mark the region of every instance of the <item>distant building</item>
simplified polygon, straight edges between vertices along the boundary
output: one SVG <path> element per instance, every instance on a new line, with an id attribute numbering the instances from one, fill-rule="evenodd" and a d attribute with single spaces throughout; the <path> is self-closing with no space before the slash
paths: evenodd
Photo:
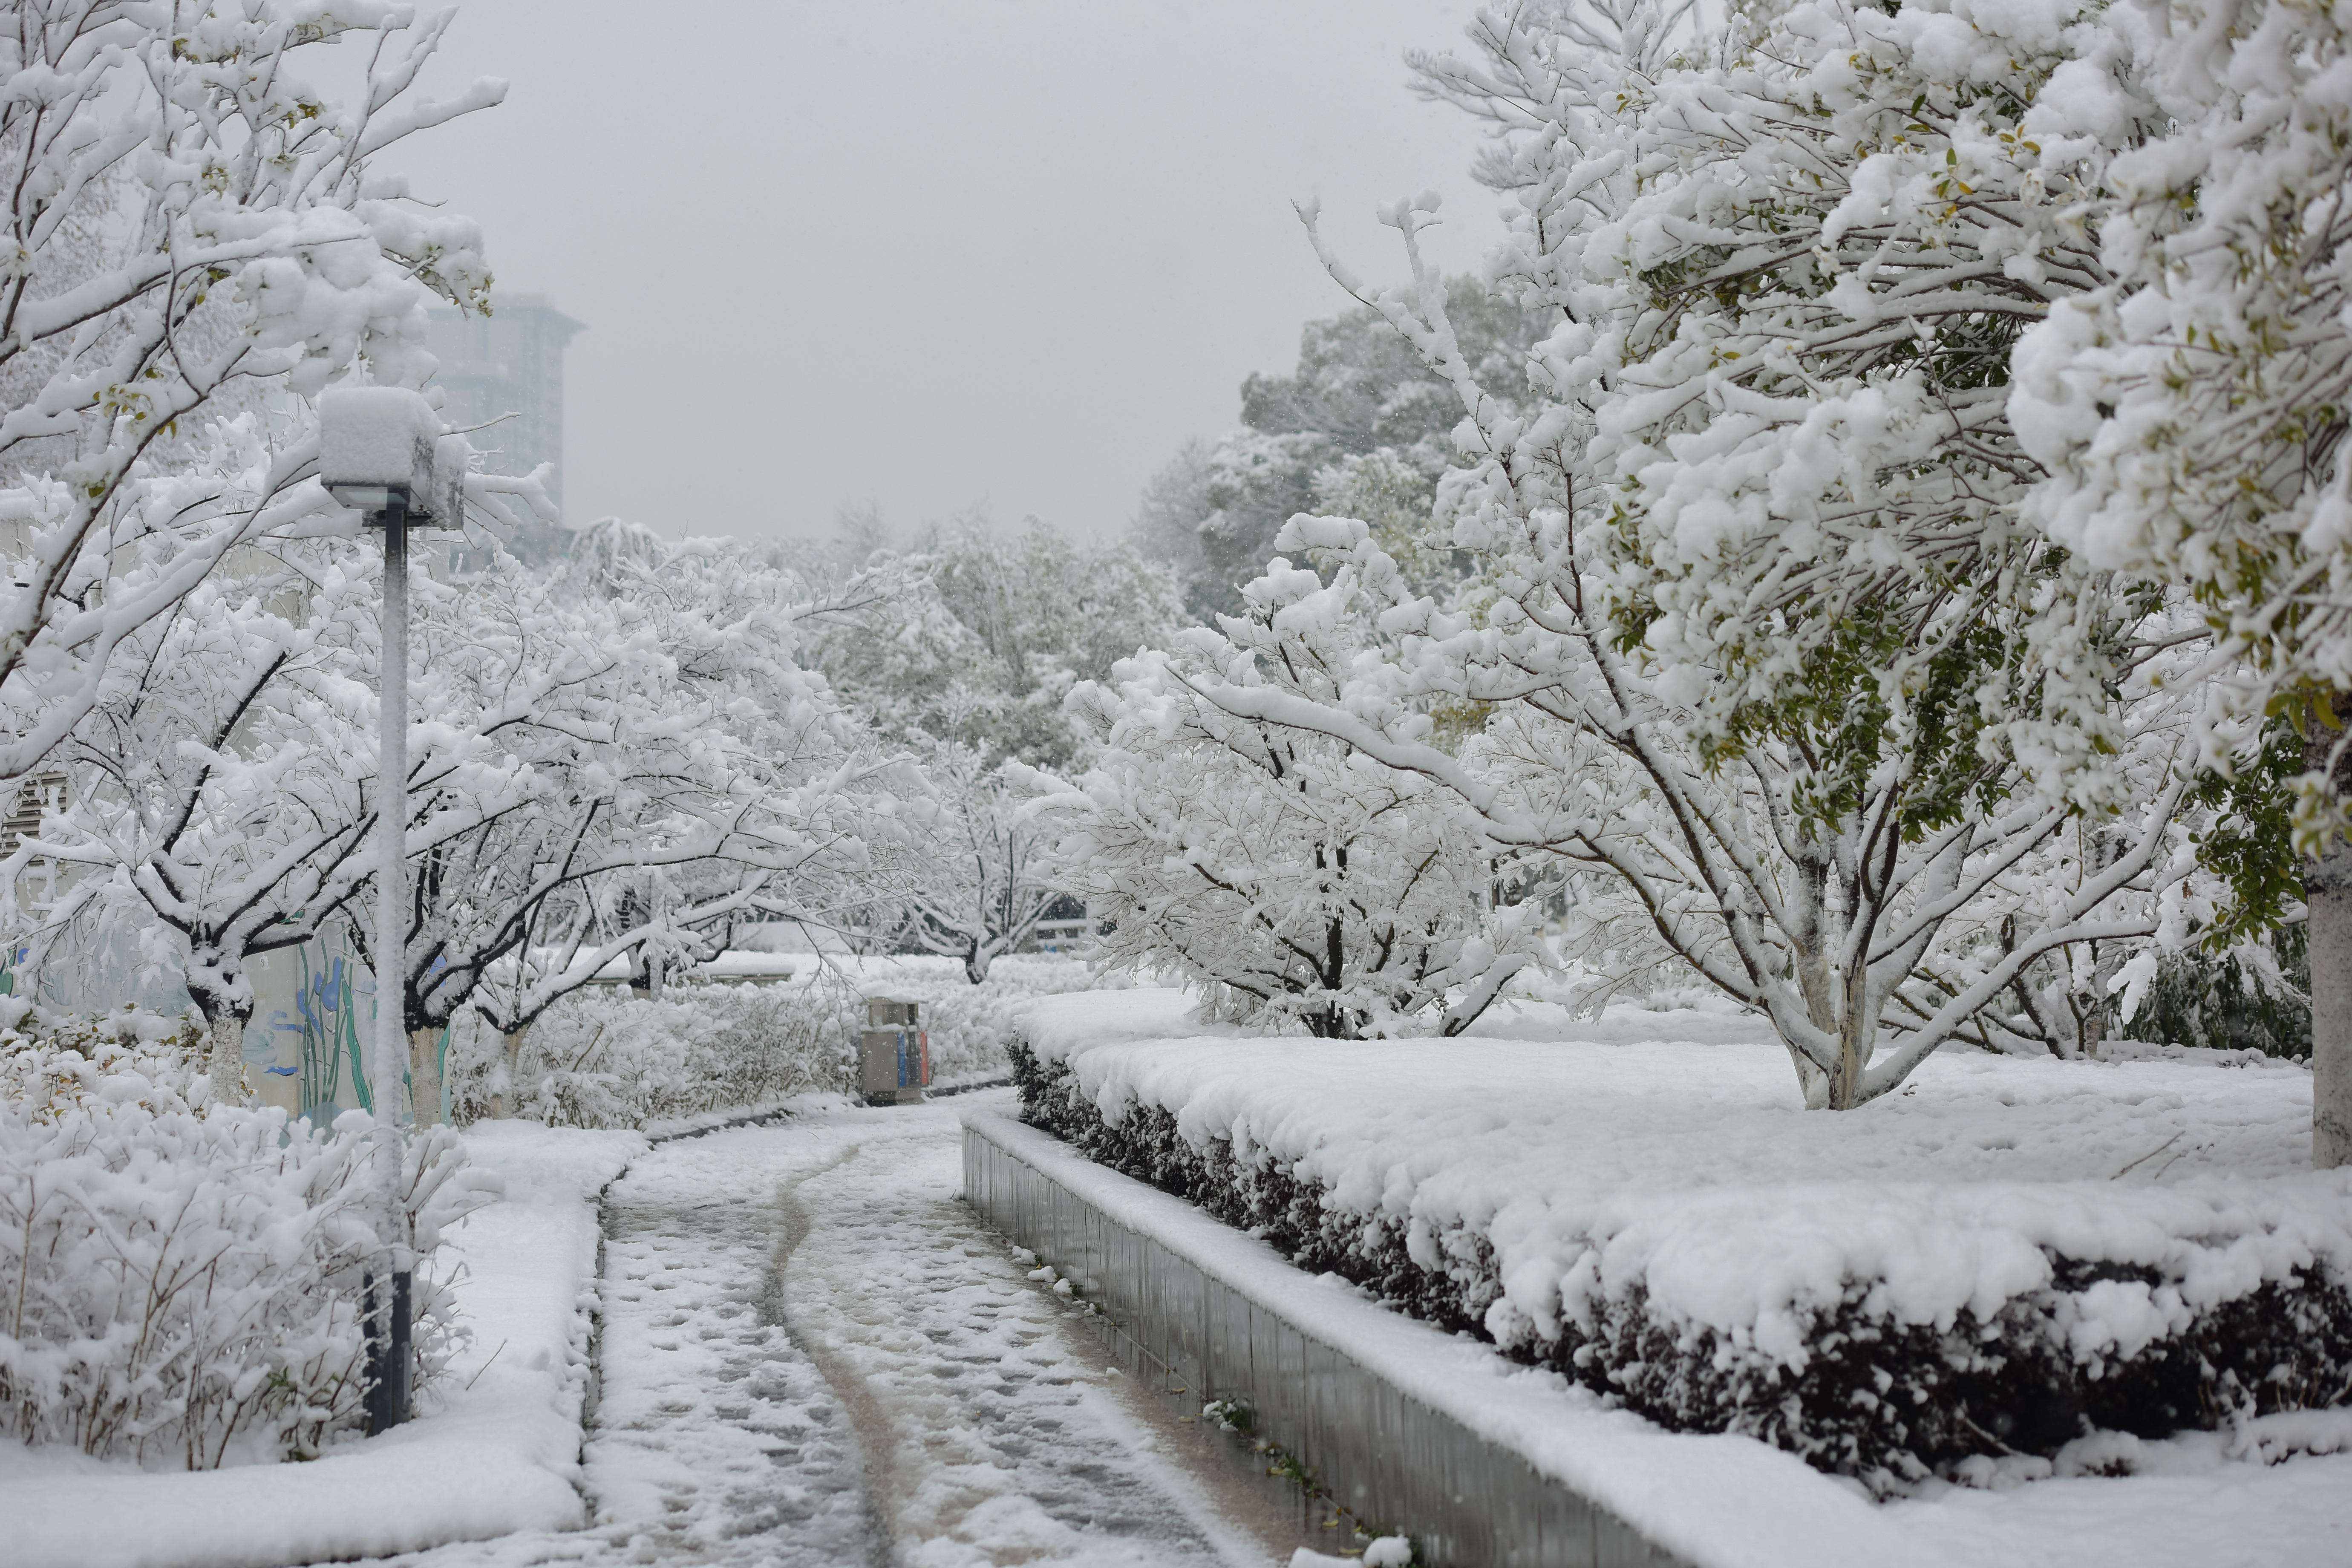
<path id="1" fill-rule="evenodd" d="M 447 392 L 444 417 L 456 427 L 483 426 L 472 438 L 490 471 L 520 475 L 544 461 L 556 465 L 551 493 L 561 507 L 563 475 L 563 353 L 569 340 L 585 327 L 558 311 L 544 296 L 522 294 L 495 294 L 488 317 L 448 308 L 433 310 L 428 348 L 440 363 L 433 383 Z"/>

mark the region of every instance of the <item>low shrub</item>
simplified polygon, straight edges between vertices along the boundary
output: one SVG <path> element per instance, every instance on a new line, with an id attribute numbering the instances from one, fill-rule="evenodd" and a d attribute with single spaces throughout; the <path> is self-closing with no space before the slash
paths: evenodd
<path id="1" fill-rule="evenodd" d="M 1024 1120 L 1066 1140 L 1096 1162 L 1147 1182 L 1264 1238 L 1300 1268 L 1343 1276 L 1411 1315 L 1490 1341 L 1513 1360 L 1547 1366 L 1671 1429 L 1750 1435 L 1885 1494 L 1934 1476 L 1965 1478 L 1989 1459 L 2052 1455 L 2094 1431 L 2158 1439 L 2185 1429 L 2214 1429 L 2273 1412 L 2337 1405 L 2352 1396 L 2352 1298 L 2341 1275 L 2315 1257 L 2303 1270 L 2272 1278 L 2242 1250 L 2191 1283 L 2187 1263 L 2173 1269 L 2068 1258 L 2045 1247 L 2051 1281 L 1981 1314 L 1964 1309 L 1946 1322 L 1906 1321 L 1873 1279 L 1849 1279 L 1842 1300 L 1800 1313 L 1790 1342 L 1699 1324 L 1659 1309 L 1639 1279 L 1626 1289 L 1568 1289 L 1558 1322 L 1540 1330 L 1509 1309 L 1496 1247 L 1473 1225 L 1415 1237 L 1391 1215 L 1360 1212 L 1267 1148 L 1185 1138 L 1173 1112 L 1147 1101 L 1126 1106 L 1114 1123 L 1065 1063 L 1046 1063 L 1018 1041 L 1012 1051 Z M 2209 1263 L 2228 1252 L 2231 1237 L 2190 1237 Z M 1596 1270 L 1602 1243 L 1594 1239 L 1582 1268 Z"/>
<path id="2" fill-rule="evenodd" d="M 2124 1027 L 2145 1040 L 2196 1047 L 2260 1051 L 2268 1056 L 2297 1058 L 2309 1054 L 2312 1043 L 2308 928 L 2301 924 L 2283 928 L 2228 953 L 2214 955 L 2196 947 L 2160 956 L 2156 975 L 2137 1012 Z"/>
<path id="3" fill-rule="evenodd" d="M 37 1021 L 16 1004 L 14 1026 L 0 1031 L 0 1424 L 19 1441 L 184 1469 L 312 1455 L 357 1426 L 364 1391 L 362 1306 L 367 1264 L 380 1254 L 374 1222 L 383 1176 L 363 1113 L 345 1114 L 331 1130 L 290 1123 L 281 1110 L 205 1104 L 209 1081 L 198 1029 L 127 1011 L 99 1018 Z M 409 1141 L 400 1187 L 418 1258 L 414 1300 L 417 1395 L 425 1398 L 467 1332 L 457 1318 L 448 1273 L 431 1267 L 444 1226 L 497 1194 L 497 1180 L 468 1170 L 456 1135 L 438 1130 Z"/>
<path id="4" fill-rule="evenodd" d="M 802 1093 L 844 1087 L 849 1071 L 845 1047 L 826 1007 L 814 1006 L 803 987 L 713 984 L 679 989 L 660 1000 L 639 998 L 621 989 L 590 988 L 561 1000 L 526 1031 L 511 1069 L 503 1060 L 502 1037 L 472 1014 L 461 1015 L 448 1047 L 446 1078 L 452 1118 L 465 1123 L 492 1113 L 495 1096 L 510 1080 L 510 1114 L 551 1125 L 614 1129 L 771 1102 Z"/>
<path id="5" fill-rule="evenodd" d="M 957 961 L 926 959 L 822 967 L 811 980 L 781 985 L 701 984 L 674 988 L 658 1002 L 616 988 L 586 989 L 561 1001 L 527 1031 L 509 1080 L 499 1037 L 469 1013 L 452 1033 L 446 1072 L 453 1119 L 464 1123 L 491 1113 L 496 1094 L 510 1080 L 511 1113 L 553 1125 L 615 1128 L 724 1111 L 821 1090 L 849 1092 L 856 1087 L 856 1045 L 868 994 L 918 1002 L 939 1087 L 1007 1077 L 1019 1005 L 1037 996 L 1124 983 L 1123 976 L 1098 982 L 1083 964 L 1068 958 L 1013 956 L 997 959 L 985 984 L 972 985 Z"/>

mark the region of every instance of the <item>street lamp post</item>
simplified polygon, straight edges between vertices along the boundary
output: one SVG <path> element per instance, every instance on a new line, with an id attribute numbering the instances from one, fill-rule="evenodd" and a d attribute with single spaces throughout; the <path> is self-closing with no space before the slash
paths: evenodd
<path id="1" fill-rule="evenodd" d="M 459 526 L 467 444 L 463 437 L 443 437 L 438 416 L 421 394 L 396 387 L 331 389 L 320 398 L 321 480 L 336 500 L 362 513 L 368 525 L 383 531 L 384 571 L 381 621 L 376 973 L 376 1023 L 367 1073 L 378 1131 L 379 1158 L 388 1165 L 379 1230 L 388 1268 L 369 1277 L 364 1300 L 369 1324 L 365 1428 L 373 1436 L 404 1420 L 409 1402 L 411 1291 L 414 1258 L 398 1190 L 403 1163 L 401 1107 L 405 1034 L 404 1009 L 406 805 L 407 540 L 411 523 Z"/>

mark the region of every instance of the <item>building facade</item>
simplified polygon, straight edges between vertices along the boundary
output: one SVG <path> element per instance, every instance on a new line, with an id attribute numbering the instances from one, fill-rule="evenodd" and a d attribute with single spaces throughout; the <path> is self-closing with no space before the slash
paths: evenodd
<path id="1" fill-rule="evenodd" d="M 457 429 L 478 428 L 470 438 L 491 471 L 521 476 L 543 461 L 556 466 L 549 491 L 561 507 L 563 475 L 563 359 L 566 344 L 584 325 L 563 315 L 543 296 L 522 294 L 495 294 L 488 316 L 446 308 L 433 310 L 428 348 L 440 363 L 433 383 L 446 391 L 444 418 Z"/>

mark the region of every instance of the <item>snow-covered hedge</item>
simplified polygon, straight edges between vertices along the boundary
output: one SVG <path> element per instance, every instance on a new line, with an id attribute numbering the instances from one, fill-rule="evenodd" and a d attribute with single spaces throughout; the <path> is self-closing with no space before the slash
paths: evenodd
<path id="1" fill-rule="evenodd" d="M 0 1424 L 17 1440 L 188 1469 L 313 1454 L 357 1424 L 362 1394 L 362 1264 L 377 1248 L 372 1216 L 379 1189 L 364 1114 L 347 1113 L 331 1131 L 289 1123 L 282 1110 L 208 1106 L 202 1037 L 194 1026 L 128 1012 L 0 1033 Z M 411 1141 L 404 1186 L 419 1256 L 415 1304 L 419 1394 L 427 1391 L 463 1336 L 447 1278 L 429 1266 L 443 1227 L 496 1194 L 497 1181 L 468 1171 L 456 1135 L 440 1129 Z"/>
<path id="2" fill-rule="evenodd" d="M 513 1074 L 513 1114 L 553 1125 L 614 1128 L 748 1108 L 816 1090 L 850 1091 L 855 1082 L 855 1047 L 867 994 L 919 1002 L 938 1087 L 1005 1077 L 1012 1070 L 1007 1049 L 1022 1006 L 1040 996 L 1125 983 L 1119 976 L 1099 981 L 1074 958 L 1013 955 L 996 959 L 985 984 L 970 984 L 959 961 L 929 957 L 838 961 L 789 984 L 681 986 L 656 1002 L 614 987 L 584 990 L 559 1003 L 526 1032 Z M 469 1014 L 452 1033 L 448 1075 L 453 1119 L 463 1123 L 488 1114 L 503 1074 L 499 1037 Z"/>
<path id="3" fill-rule="evenodd" d="M 772 1102 L 809 1089 L 839 1088 L 846 1068 L 837 1036 L 801 986 L 713 985 L 677 989 L 661 1000 L 639 999 L 624 989 L 590 988 L 560 1001 L 525 1032 L 512 1075 L 512 1114 L 551 1125 L 614 1129 Z M 505 1073 L 500 1036 L 472 1013 L 461 1014 L 448 1047 L 447 1078 L 452 1116 L 462 1124 L 489 1114 Z"/>
<path id="4" fill-rule="evenodd" d="M 1549 1367 L 1674 1429 L 1748 1433 L 1886 1492 L 1935 1475 L 1964 1480 L 2040 1467 L 2098 1432 L 2158 1437 L 2275 1411 L 2345 1404 L 2352 1390 L 2352 1175 L 2307 1173 L 2308 1075 L 2263 1058 L 2189 1052 L 2120 1064 L 1937 1057 L 1916 1089 L 1854 1118 L 1804 1113 L 1773 1086 L 1775 1046 L 1730 1040 L 1737 1020 L 1622 1018 L 1584 1041 L 1332 1046 L 1294 1039 L 1142 1040 L 1118 1010 L 1050 1004 L 1013 1054 L 1025 1117 L 1116 1167 L 1258 1234 L 1303 1268 L 1339 1274 L 1414 1315 L 1488 1339 L 1514 1359 Z M 1654 1037 L 1679 1027 L 1703 1037 L 1683 1044 Z"/>

